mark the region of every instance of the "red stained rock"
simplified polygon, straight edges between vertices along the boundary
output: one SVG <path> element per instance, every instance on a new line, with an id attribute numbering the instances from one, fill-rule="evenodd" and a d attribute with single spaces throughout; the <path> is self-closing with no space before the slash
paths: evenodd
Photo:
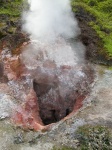
<path id="1" fill-rule="evenodd" d="M 64 118 L 64 116 L 66 120 L 66 116 L 73 112 L 74 113 L 79 109 L 82 107 L 83 103 L 82 103 L 86 96 L 89 92 L 90 90 L 90 86 L 89 86 L 93 81 L 94 78 L 93 71 L 88 65 L 83 65 L 83 64 L 72 66 L 65 65 L 58 67 L 56 65 L 53 61 L 49 60 L 44 61 L 42 65 L 34 69 L 29 69 L 22 64 L 19 56 L 15 55 L 16 56 L 8 55 L 6 54 L 4 58 L 3 57 L 4 71 L 2 74 L 5 74 L 6 77 L 7 76 L 11 90 L 18 103 L 18 107 L 16 108 L 15 109 L 12 118 L 13 123 L 25 129 L 29 129 L 40 130 L 48 128 L 48 126 L 44 126 L 55 122 L 56 122 Z M 26 47 L 27 43 L 24 43 L 21 47 L 21 50 L 25 45 Z M 41 53 L 40 52 L 39 57 L 43 57 Z M 20 49 L 16 49 L 18 53 Z"/>
<path id="2" fill-rule="evenodd" d="M 8 77 L 8 81 L 14 82 L 11 87 L 10 83 L 9 86 L 9 87 L 5 84 L 0 84 L 0 92 L 4 92 L 5 91 L 7 93 L 13 94 L 13 95 L 16 99 L 20 99 L 20 101 L 17 105 L 17 106 L 13 111 L 13 113 L 11 119 L 15 125 L 20 126 L 25 129 L 27 129 L 42 130 L 44 127 L 42 121 L 39 114 L 39 110 L 37 97 L 35 93 L 32 88 L 29 90 L 30 85 L 24 85 L 24 82 L 26 82 L 26 79 L 21 79 L 25 76 L 22 74 L 26 73 L 27 75 L 27 73 L 24 66 L 21 62 L 19 58 L 19 56 L 11 56 L 11 55 L 8 51 L 4 52 L 6 51 L 2 52 L 2 60 L 3 68 L 4 68 L 3 70 L 1 65 L 2 72 L 1 76 L 3 76 L 3 74 Z M 21 90 L 21 86 L 23 87 Z M 16 94 L 17 92 L 17 96 Z M 19 94 L 19 98 L 18 96 Z"/>
<path id="3" fill-rule="evenodd" d="M 43 72 L 43 67 L 39 69 L 36 70 L 31 78 L 35 79 L 34 86 L 35 93 L 33 90 L 24 91 L 23 92 L 26 96 L 24 101 L 22 102 L 18 108 L 18 111 L 16 111 L 14 117 L 13 115 L 13 120 L 16 125 L 21 126 L 26 129 L 29 129 L 40 130 L 45 128 L 44 124 L 47 125 L 58 121 L 62 119 L 68 115 L 72 112 L 76 113 L 75 112 L 82 107 L 82 103 L 89 91 L 89 85 L 92 81 L 94 76 L 90 75 L 89 76 L 88 71 L 90 74 L 92 73 L 88 68 L 80 66 L 75 68 L 66 66 L 62 66 L 58 69 L 55 65 L 49 64 L 51 63 L 47 61 Z M 15 61 L 12 61 L 11 63 L 12 66 L 13 62 L 15 66 L 19 64 Z M 16 72 L 16 67 L 12 70 Z M 20 83 L 24 85 L 22 80 L 22 82 Z M 24 79 L 24 81 L 26 80 L 28 79 Z M 32 83 L 28 83 L 28 85 L 30 84 Z"/>
<path id="4" fill-rule="evenodd" d="M 49 69 L 43 73 L 43 70 L 40 70 L 40 78 L 35 76 L 34 89 L 36 91 L 38 99 L 38 101 L 40 109 L 40 115 L 44 123 L 44 124 L 48 124 L 59 121 L 60 120 L 67 116 L 67 115 L 73 111 L 74 112 L 75 112 L 82 107 L 82 103 L 86 96 L 89 92 L 90 88 L 89 86 L 93 81 L 93 73 L 92 69 L 91 72 L 89 66 L 83 66 L 77 65 L 75 68 L 75 66 L 71 68 L 72 67 L 66 67 L 61 66 L 60 68 L 54 68 L 54 70 L 51 70 Z M 50 82 L 48 82 L 48 77 L 50 80 Z M 41 79 L 43 78 L 44 80 Z"/>
<path id="5" fill-rule="evenodd" d="M 78 97 L 75 103 L 73 110 L 73 112 L 77 112 L 83 105 L 83 101 L 86 97 L 86 95 L 82 95 Z"/>
<path id="6" fill-rule="evenodd" d="M 17 79 L 22 75 L 24 66 L 22 65 L 24 64 L 21 64 L 19 57 L 15 57 L 17 56 L 13 57 L 7 58 L 5 62 L 4 63 L 4 71 L 9 80 L 13 80 Z"/>
<path id="7" fill-rule="evenodd" d="M 37 101 L 37 98 L 35 92 L 32 90 L 30 90 L 28 95 L 26 97 L 26 102 L 25 102 L 18 107 L 17 110 L 16 109 L 12 117 L 12 121 L 18 126 L 20 126 L 24 128 L 25 129 L 29 129 L 40 130 L 44 128 L 42 121 L 39 114 L 39 109 Z"/>

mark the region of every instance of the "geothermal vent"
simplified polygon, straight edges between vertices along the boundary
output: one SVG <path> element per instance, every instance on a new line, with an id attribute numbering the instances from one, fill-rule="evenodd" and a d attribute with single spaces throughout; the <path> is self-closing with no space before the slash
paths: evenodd
<path id="1" fill-rule="evenodd" d="M 36 93 L 39 109 L 39 113 L 43 123 L 47 125 L 58 121 L 70 114 L 71 112 L 76 110 L 82 106 L 82 102 L 88 93 L 90 88 L 90 84 L 93 80 L 92 71 L 88 65 L 84 65 L 84 47 L 77 39 L 71 47 L 70 41 L 71 38 L 75 40 L 80 31 L 78 27 L 77 22 L 71 10 L 70 1 L 68 0 L 63 1 L 63 0 L 42 0 L 34 1 L 36 0 L 31 0 L 27 2 L 29 2 L 30 10 L 24 13 L 23 16 L 24 23 L 23 26 L 24 31 L 30 34 L 30 41 L 28 45 L 24 47 L 21 59 L 23 63 L 28 70 L 33 81 L 33 88 Z"/>

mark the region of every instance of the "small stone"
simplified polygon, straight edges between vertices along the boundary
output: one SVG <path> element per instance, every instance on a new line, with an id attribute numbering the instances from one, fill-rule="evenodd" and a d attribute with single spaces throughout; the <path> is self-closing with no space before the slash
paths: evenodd
<path id="1" fill-rule="evenodd" d="M 77 140 L 74 140 L 75 143 L 79 143 L 79 140 L 75 139 Z"/>
<path id="2" fill-rule="evenodd" d="M 24 143 L 23 136 L 21 134 L 15 137 L 14 138 L 14 144 L 17 144 Z"/>

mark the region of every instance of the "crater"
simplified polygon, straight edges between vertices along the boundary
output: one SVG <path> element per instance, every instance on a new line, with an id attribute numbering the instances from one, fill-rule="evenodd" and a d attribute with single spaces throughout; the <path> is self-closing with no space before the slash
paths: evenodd
<path id="1" fill-rule="evenodd" d="M 67 116 L 78 111 L 83 105 L 84 100 L 91 90 L 91 84 L 94 80 L 94 71 L 91 65 L 85 62 L 83 63 L 76 60 L 77 56 L 74 52 L 69 45 L 62 41 L 58 42 L 54 45 L 49 45 L 38 43 L 32 43 L 28 42 L 27 44 L 23 44 L 21 47 L 22 54 L 18 57 L 10 55 L 10 58 L 8 52 L 4 50 L 5 56 L 8 59 L 4 59 L 3 66 L 0 63 L 0 70 L 4 72 L 4 73 L 0 74 L 2 77 L 5 72 L 5 75 L 8 80 L 8 84 L 11 90 L 11 94 L 14 96 L 17 106 L 13 112 L 11 118 L 16 125 L 22 127 L 26 129 L 33 129 L 37 131 L 45 128 L 50 124 L 55 123 L 63 119 Z M 5 70 L 2 69 L 5 68 Z"/>
<path id="2" fill-rule="evenodd" d="M 59 121 L 67 116 L 72 112 L 76 112 L 78 109 L 82 107 L 82 105 L 83 101 L 90 91 L 90 85 L 93 81 L 94 78 L 93 71 L 89 65 L 78 65 L 74 67 L 67 67 L 65 66 L 57 68 L 49 69 L 45 72 L 43 74 L 41 70 L 40 76 L 43 78 L 36 78 L 35 79 L 33 82 L 33 87 L 38 99 L 39 110 L 40 116 L 44 125 L 49 125 L 47 124 L 55 123 Z M 47 81 L 51 80 L 50 81 L 50 82 Z M 38 76 L 39 77 L 39 73 Z"/>

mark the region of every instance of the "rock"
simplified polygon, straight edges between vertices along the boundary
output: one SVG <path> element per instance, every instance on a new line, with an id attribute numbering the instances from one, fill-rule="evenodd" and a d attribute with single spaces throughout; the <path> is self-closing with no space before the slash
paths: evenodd
<path id="1" fill-rule="evenodd" d="M 26 102 L 23 103 L 20 107 L 18 106 L 17 110 L 14 111 L 12 118 L 13 121 L 16 125 L 21 126 L 21 124 L 24 129 L 26 129 L 24 128 L 29 129 L 27 128 L 37 130 L 42 130 L 44 127 L 39 114 L 39 109 L 36 96 L 33 90 L 30 90 L 29 94 L 26 97 Z"/>
<path id="2" fill-rule="evenodd" d="M 88 72 L 86 67 L 78 66 L 77 64 L 77 67 L 66 69 L 56 68 L 55 67 L 55 71 L 48 70 L 47 70 L 46 74 L 40 71 L 40 77 L 39 79 L 39 75 L 37 70 L 38 78 L 34 77 L 35 78 L 34 85 L 34 89 L 37 94 L 40 110 L 40 114 L 42 119 L 45 124 L 50 124 L 48 123 L 56 122 L 60 120 L 65 117 L 74 110 L 75 111 L 76 111 L 82 106 L 82 102 L 85 98 L 87 94 L 89 91 L 89 86 L 88 86 L 93 80 L 93 72 Z M 55 74 L 55 72 L 56 70 L 57 74 Z M 79 69 L 80 67 L 81 69 L 81 70 Z M 88 71 L 90 69 L 89 67 Z M 47 73 L 48 71 L 48 75 Z M 50 79 L 50 83 L 49 81 Z"/>
<path id="3" fill-rule="evenodd" d="M 24 143 L 24 139 L 22 135 L 20 134 L 17 135 L 19 136 L 14 137 L 14 144 L 19 144 Z"/>
<path id="4" fill-rule="evenodd" d="M 16 56 L 12 53 L 11 49 L 17 46 L 18 42 L 13 46 L 9 46 L 9 38 L 7 42 L 4 38 L 4 44 L 2 44 L 3 49 L 1 55 L 2 53 L 2 58 L 4 66 L 4 73 L 8 80 L 8 84 L 12 93 L 14 96 L 18 105 L 15 109 L 12 118 L 13 122 L 18 126 L 20 126 L 26 129 L 32 129 L 37 130 L 44 129 L 46 130 L 48 124 L 54 123 L 62 119 L 68 115 L 72 112 L 76 113 L 75 112 L 82 107 L 82 103 L 85 98 L 90 90 L 90 85 L 94 79 L 94 75 L 93 71 L 89 65 L 80 63 L 75 63 L 72 57 L 74 65 L 68 65 L 60 60 L 63 58 L 56 59 L 58 66 L 52 59 L 48 59 L 44 60 L 45 55 L 48 55 L 49 51 L 44 54 L 41 50 L 39 51 L 37 57 L 36 54 L 30 65 L 30 63 L 26 56 L 26 58 L 29 63 L 29 67 L 27 67 L 27 64 L 23 64 L 24 57 L 20 57 L 17 52 Z M 24 48 L 29 50 L 29 53 L 35 44 L 36 43 L 32 43 L 24 43 L 19 46 L 15 51 L 21 53 L 24 49 Z M 69 46 L 67 46 L 65 42 L 61 41 L 58 46 L 58 42 L 56 43 L 58 47 L 65 45 L 71 54 L 71 50 Z M 11 39 L 11 42 L 15 41 L 17 37 L 24 37 L 22 35 L 16 35 L 18 36 Z M 56 53 L 59 55 L 61 49 L 55 49 Z M 53 47 L 52 45 L 50 51 L 52 54 Z M 46 51 L 46 47 L 50 47 L 45 45 L 43 47 Z M 63 57 L 64 59 L 66 58 L 65 53 Z M 23 53 L 25 55 L 27 54 Z M 33 62 L 34 60 L 35 64 Z"/>
<path id="5" fill-rule="evenodd" d="M 15 104 L 13 102 L 13 97 L 10 96 L 0 92 L 0 118 L 1 120 L 8 117 L 11 117 L 12 111 L 15 106 Z"/>
<path id="6" fill-rule="evenodd" d="M 0 49 L 3 50 L 4 49 L 8 49 L 13 56 L 15 54 L 16 55 L 20 54 L 21 50 L 21 47 L 23 43 L 28 41 L 28 39 L 26 35 L 20 32 L 21 33 L 16 33 L 13 35 L 9 35 L 5 37 L 0 40 Z M 19 52 L 18 50 L 19 48 Z"/>

